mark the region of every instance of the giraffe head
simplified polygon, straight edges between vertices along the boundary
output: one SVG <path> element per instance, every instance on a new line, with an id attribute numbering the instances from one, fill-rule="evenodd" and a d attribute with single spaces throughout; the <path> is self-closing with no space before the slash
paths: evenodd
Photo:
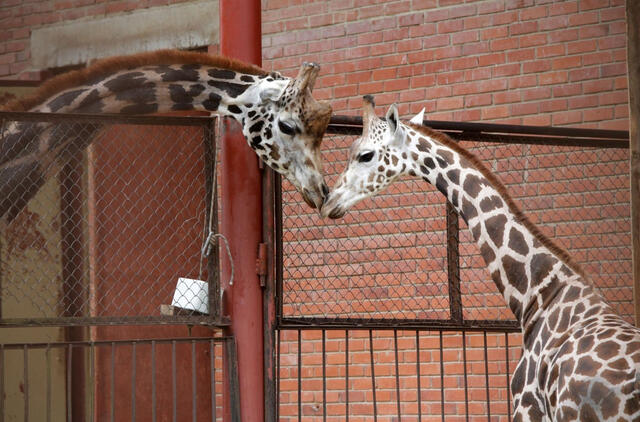
<path id="1" fill-rule="evenodd" d="M 405 127 L 398 121 L 398 111 L 395 103 L 390 107 L 386 115 L 386 121 L 379 118 L 375 115 L 373 97 L 365 96 L 363 100 L 363 135 L 352 144 L 349 154 L 349 161 L 346 169 L 341 175 L 322 208 L 321 212 L 324 217 L 340 218 L 356 203 L 380 192 L 405 172 L 406 168 L 405 162 L 407 155 L 405 139 L 406 138 Z"/>
<path id="2" fill-rule="evenodd" d="M 250 145 L 265 163 L 287 178 L 301 194 L 308 205 L 320 209 L 329 190 L 323 179 L 320 145 L 331 115 L 331 108 L 328 103 L 316 101 L 311 94 L 319 69 L 318 65 L 311 63 L 304 63 L 295 79 L 282 78 L 277 75 L 266 75 L 248 95 L 253 97 L 254 101 L 242 100 L 246 111 L 243 120 L 243 131 Z"/>

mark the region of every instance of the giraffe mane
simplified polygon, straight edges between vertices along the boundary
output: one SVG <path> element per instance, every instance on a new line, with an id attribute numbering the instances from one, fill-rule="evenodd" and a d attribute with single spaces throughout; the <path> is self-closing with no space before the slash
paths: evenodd
<path id="1" fill-rule="evenodd" d="M 506 187 L 495 174 L 485 166 L 483 162 L 472 153 L 462 147 L 447 135 L 427 127 L 409 122 L 407 125 L 418 132 L 435 140 L 450 148 L 467 160 L 488 180 L 504 199 L 509 209 L 514 215 L 517 221 L 524 225 L 541 244 L 547 248 L 565 264 L 574 271 L 584 278 L 587 278 L 585 272 L 566 250 L 558 246 L 537 227 L 522 211 L 508 192 Z"/>
<path id="2" fill-rule="evenodd" d="M 122 70 L 151 65 L 190 64 L 197 64 L 226 69 L 253 75 L 265 75 L 269 73 L 258 67 L 235 60 L 228 57 L 197 52 L 183 51 L 166 49 L 130 55 L 112 57 L 98 60 L 86 68 L 68 72 L 57 76 L 46 81 L 32 94 L 22 98 L 13 99 L 0 107 L 0 111 L 26 111 L 38 105 L 55 94 L 85 83 Z"/>

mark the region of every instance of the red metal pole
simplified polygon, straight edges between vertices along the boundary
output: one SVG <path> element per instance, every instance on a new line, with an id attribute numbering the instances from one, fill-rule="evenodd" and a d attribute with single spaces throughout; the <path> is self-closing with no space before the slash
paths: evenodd
<path id="1" fill-rule="evenodd" d="M 227 261 L 223 267 L 221 281 L 228 294 L 227 308 L 231 317 L 230 331 L 236 338 L 240 397 L 240 409 L 243 421 L 264 421 L 264 415 L 262 293 L 256 270 L 256 260 L 262 236 L 262 214 L 261 173 L 258 166 L 258 158 L 248 145 L 238 125 L 230 119 L 226 119 L 221 147 L 221 198 L 222 204 L 221 231 L 229 241 L 235 270 L 233 286 L 228 286 L 230 267 Z M 222 54 L 261 66 L 261 0 L 220 0 L 220 50 Z M 230 421 L 230 407 L 225 403 L 225 421 Z"/>

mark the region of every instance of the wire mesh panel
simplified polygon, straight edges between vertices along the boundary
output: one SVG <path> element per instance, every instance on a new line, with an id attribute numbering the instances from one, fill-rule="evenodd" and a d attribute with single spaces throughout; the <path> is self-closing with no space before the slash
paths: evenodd
<path id="1" fill-rule="evenodd" d="M 275 366 L 279 420 L 367 420 L 388 421 L 411 420 L 484 420 L 510 421 L 513 413 L 509 383 L 521 353 L 521 336 L 515 318 L 491 278 L 468 229 L 436 189 L 425 182 L 409 179 L 394 183 L 375 198 L 360 202 L 340 220 L 324 220 L 306 207 L 286 180 L 282 187 L 282 228 L 281 239 L 282 269 L 279 294 L 277 356 Z M 481 125 L 447 123 L 440 125 L 496 173 L 518 205 L 537 226 L 582 265 L 604 297 L 628 320 L 633 318 L 629 207 L 628 156 L 623 133 L 609 134 L 621 142 L 599 139 L 600 133 L 568 129 L 531 136 L 524 127 L 516 136 L 495 129 L 486 134 Z M 332 185 L 345 167 L 349 145 L 357 138 L 359 129 L 355 124 L 324 137 L 326 183 Z"/>
<path id="2" fill-rule="evenodd" d="M 21 115 L 3 114 L 0 186 L 4 196 L 0 237 L 0 282 L 1 322 L 5 324 L 109 323 L 199 321 L 211 321 L 218 308 L 214 303 L 209 318 L 209 299 L 218 300 L 215 257 L 204 258 L 201 248 L 209 229 L 207 216 L 216 206 L 211 200 L 215 148 L 212 120 L 199 118 L 145 118 Z M 210 295 L 205 284 L 191 282 L 178 294 L 183 310 L 169 317 L 161 313 L 161 306 L 172 304 L 179 278 L 206 280 L 211 276 L 214 283 Z"/>

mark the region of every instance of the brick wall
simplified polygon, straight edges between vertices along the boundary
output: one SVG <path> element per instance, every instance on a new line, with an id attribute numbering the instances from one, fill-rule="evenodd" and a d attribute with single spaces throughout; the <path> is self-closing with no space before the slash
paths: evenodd
<path id="1" fill-rule="evenodd" d="M 42 78 L 41 69 L 36 69 L 31 65 L 30 44 L 30 34 L 31 30 L 44 26 L 93 17 L 101 17 L 120 14 L 146 8 L 171 4 L 182 3 L 189 0 L 142 0 L 138 1 L 130 0 L 3 0 L 0 4 L 0 66 L 0 79 L 38 80 Z"/>
<path id="2" fill-rule="evenodd" d="M 394 1 L 352 0 L 263 0 L 263 67 L 293 76 L 302 61 L 316 61 L 323 67 L 314 92 L 316 97 L 330 100 L 337 114 L 359 115 L 362 95 L 374 94 L 380 115 L 395 101 L 406 118 L 426 107 L 426 119 L 628 129 L 624 0 L 467 0 L 412 0 Z M 322 221 L 308 210 L 285 181 L 285 315 L 294 316 L 448 317 L 443 222 L 444 206 L 437 192 L 418 181 L 396 184 L 383 196 L 361 204 L 341 222 Z M 626 151 L 469 145 L 495 170 L 530 218 L 587 266 L 605 295 L 625 317 L 631 318 L 628 172 Z M 0 78 L 38 79 L 39 75 L 29 64 L 29 28 L 88 16 L 103 15 L 176 2 L 88 1 L 83 0 L 27 2 L 4 0 L 0 10 L 0 52 Z M 461 223 L 463 292 L 466 318 L 511 317 Z M 322 420 L 321 342 L 317 332 L 302 332 L 302 409 L 304 420 Z M 352 359 L 350 420 L 371 420 L 372 400 L 366 333 L 352 332 L 349 343 Z M 344 420 L 344 331 L 327 333 L 328 420 Z M 394 357 L 389 332 L 379 332 L 374 343 L 381 420 L 393 420 L 395 413 Z M 297 420 L 297 332 L 282 332 L 280 407 L 282 420 Z M 464 377 L 459 333 L 452 333 L 445 347 L 447 420 L 464 413 Z M 422 338 L 424 379 L 423 414 L 440 420 L 437 336 L 427 332 Z M 401 393 L 404 415 L 415 415 L 417 399 L 414 388 L 413 332 L 399 333 L 403 389 Z M 506 421 L 505 371 L 499 337 L 489 339 L 491 394 L 496 401 L 491 413 Z M 470 383 L 477 383 L 470 396 L 470 417 L 486 421 L 482 380 L 485 363 L 476 348 L 467 367 Z M 353 137 L 327 137 L 323 151 L 330 183 L 345 165 L 346 151 Z M 519 337 L 511 339 L 510 361 L 517 360 Z"/>
<path id="3" fill-rule="evenodd" d="M 399 102 L 401 115 L 408 116 L 426 106 L 428 118 L 436 120 L 497 121 L 517 124 L 582 126 L 627 129 L 626 56 L 624 0 L 539 1 L 529 0 L 462 1 L 458 0 L 419 0 L 407 1 L 339 0 L 312 2 L 292 0 L 264 0 L 263 5 L 263 64 L 269 68 L 292 73 L 302 60 L 311 60 L 322 64 L 321 77 L 316 85 L 317 95 L 331 100 L 337 113 L 354 113 L 360 108 L 362 94 L 374 94 L 379 105 Z"/>

